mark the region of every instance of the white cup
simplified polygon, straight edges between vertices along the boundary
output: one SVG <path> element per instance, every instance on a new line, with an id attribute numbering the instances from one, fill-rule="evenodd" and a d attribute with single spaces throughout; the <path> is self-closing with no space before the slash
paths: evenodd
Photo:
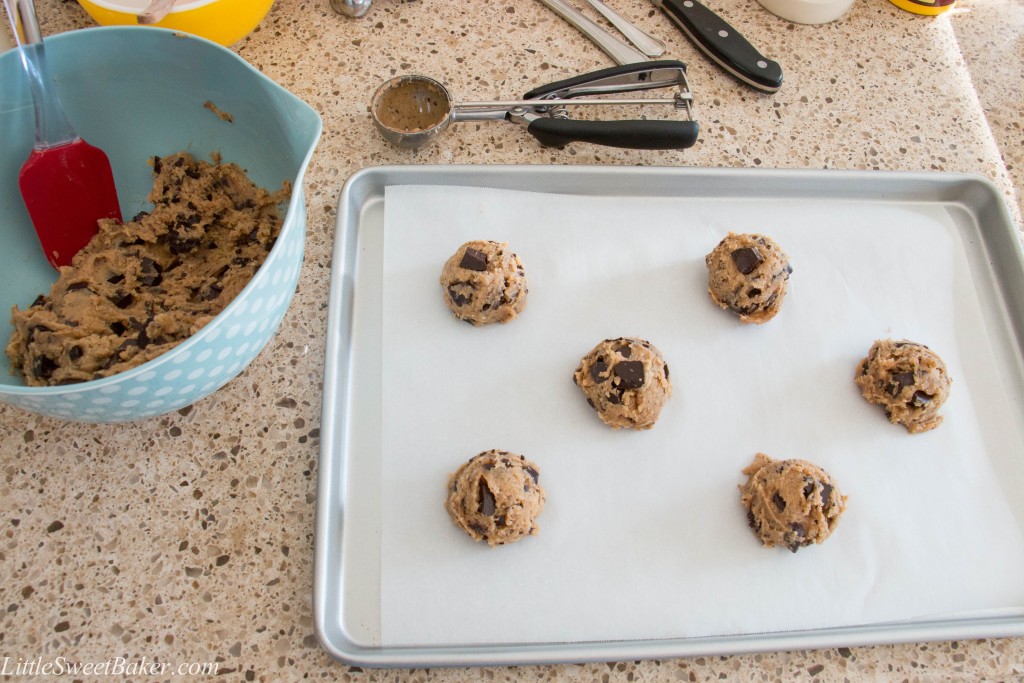
<path id="1" fill-rule="evenodd" d="M 757 0 L 761 5 L 774 14 L 782 18 L 796 23 L 807 24 L 822 24 L 835 20 L 847 12 L 855 0 Z"/>

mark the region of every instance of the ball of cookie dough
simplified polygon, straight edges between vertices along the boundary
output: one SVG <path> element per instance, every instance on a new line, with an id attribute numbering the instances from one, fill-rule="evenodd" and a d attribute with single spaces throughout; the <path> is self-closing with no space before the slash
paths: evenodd
<path id="1" fill-rule="evenodd" d="M 659 350 L 646 340 L 635 338 L 605 339 L 583 357 L 573 375 L 574 381 L 604 423 L 614 428 L 650 429 L 656 422 L 664 404 L 671 395 L 671 385 L 668 366 Z"/>
<path id="2" fill-rule="evenodd" d="M 952 381 L 942 359 L 925 345 L 905 340 L 876 340 L 859 365 L 855 380 L 867 402 L 882 406 L 891 423 L 904 425 L 909 433 L 920 433 L 937 427 L 944 419 L 937 413 L 948 397 Z"/>
<path id="3" fill-rule="evenodd" d="M 759 452 L 753 463 L 742 471 L 749 477 L 747 482 L 740 486 L 742 504 L 747 511 L 748 523 L 765 547 L 784 546 L 793 552 L 812 544 L 824 542 L 832 532 L 845 508 L 846 500 L 828 473 L 811 463 L 796 459 L 777 461 Z"/>
<path id="4" fill-rule="evenodd" d="M 708 290 L 712 300 L 722 308 L 730 310 L 738 314 L 742 322 L 761 324 L 773 318 L 779 311 L 788 287 L 788 280 L 792 271 L 788 257 L 771 238 L 757 234 L 735 234 L 730 232 L 705 258 L 708 271 Z"/>
<path id="5" fill-rule="evenodd" d="M 447 509 L 454 523 L 461 528 L 475 540 L 484 540 L 491 546 L 504 545 L 537 533 L 536 517 L 542 512 L 546 498 L 545 492 L 539 484 L 539 467 L 523 456 L 500 450 L 490 450 L 478 454 L 459 467 L 449 478 L 448 487 Z"/>
<path id="6" fill-rule="evenodd" d="M 506 243 L 478 240 L 465 243 L 448 259 L 443 268 L 440 279 L 446 304 L 456 317 L 477 326 L 496 322 L 505 323 L 515 318 L 525 308 L 528 289 L 523 266 L 518 256 L 509 249 Z"/>

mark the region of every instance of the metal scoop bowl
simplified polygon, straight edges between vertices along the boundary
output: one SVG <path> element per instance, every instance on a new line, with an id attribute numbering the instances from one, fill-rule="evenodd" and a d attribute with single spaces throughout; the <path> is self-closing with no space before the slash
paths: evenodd
<path id="1" fill-rule="evenodd" d="M 452 101 L 447 89 L 439 82 L 426 76 L 412 75 L 402 75 L 384 82 L 376 91 L 371 102 L 371 114 L 376 128 L 389 143 L 404 149 L 417 149 L 429 143 L 446 131 L 452 120 Z"/>
<path id="2" fill-rule="evenodd" d="M 454 102 L 444 85 L 431 78 L 417 75 L 403 75 L 388 80 L 377 89 L 371 102 L 370 111 L 376 128 L 389 143 L 404 149 L 417 149 L 431 142 L 447 130 L 451 123 L 462 121 L 503 120 L 521 124 L 544 145 L 562 147 L 571 142 L 582 142 L 631 149 L 685 149 L 696 143 L 699 127 L 692 117 L 692 97 L 685 76 L 685 65 L 679 61 L 665 60 L 612 67 L 543 86 L 526 94 L 523 100 L 461 103 Z M 687 120 L 618 120 L 606 121 L 570 120 L 567 109 L 571 105 L 596 106 L 667 104 L 686 113 Z M 680 89 L 672 98 L 602 99 L 595 96 L 676 86 Z"/>

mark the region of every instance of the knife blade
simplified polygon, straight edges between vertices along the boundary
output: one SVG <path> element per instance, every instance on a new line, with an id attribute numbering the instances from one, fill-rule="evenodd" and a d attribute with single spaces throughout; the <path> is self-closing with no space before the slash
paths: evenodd
<path id="1" fill-rule="evenodd" d="M 717 14 L 697 0 L 651 0 L 652 4 L 661 9 L 704 54 L 732 76 L 751 87 L 764 92 L 772 93 L 779 90 L 783 81 L 782 69 L 778 63 L 765 57 L 736 30 Z"/>

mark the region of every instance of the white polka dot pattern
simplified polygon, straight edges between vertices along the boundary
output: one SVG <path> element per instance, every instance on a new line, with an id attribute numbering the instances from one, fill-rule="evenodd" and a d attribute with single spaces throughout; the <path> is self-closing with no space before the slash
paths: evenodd
<path id="1" fill-rule="evenodd" d="M 250 363 L 269 341 L 280 324 L 295 292 L 303 258 L 305 233 L 305 205 L 301 190 L 297 187 L 293 204 L 274 249 L 248 286 L 222 313 L 190 339 L 163 355 L 139 367 L 109 378 L 66 387 L 11 387 L 2 399 L 29 411 L 55 417 L 88 422 L 117 422 L 143 419 L 175 410 L 195 402 L 224 385 Z"/>

